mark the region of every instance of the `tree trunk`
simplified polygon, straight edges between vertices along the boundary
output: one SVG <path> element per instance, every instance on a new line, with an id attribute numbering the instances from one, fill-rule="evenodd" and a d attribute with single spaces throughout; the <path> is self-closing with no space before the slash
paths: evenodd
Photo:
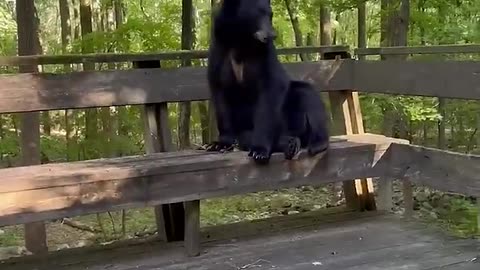
<path id="1" fill-rule="evenodd" d="M 73 9 L 73 13 L 74 31 L 73 30 L 74 35 L 74 39 L 76 40 L 80 39 L 80 23 L 79 0 L 71 0 Z"/>
<path id="2" fill-rule="evenodd" d="M 38 35 L 38 23 L 37 21 L 34 0 L 17 0 L 16 5 L 18 45 L 18 55 L 28 55 L 41 54 Z M 36 111 L 29 113 L 23 113 L 21 116 L 21 138 L 22 164 L 27 166 L 41 164 L 40 153 L 40 126 L 39 115 Z M 48 250 L 46 240 L 46 234 L 44 222 L 36 222 L 25 225 L 25 236 L 26 248 L 33 253 L 46 253 Z M 29 73 L 38 72 L 37 66 L 32 65 L 30 66 L 19 66 L 19 71 L 23 73 Z"/>
<path id="3" fill-rule="evenodd" d="M 306 41 L 306 45 L 309 46 L 314 46 L 314 33 L 310 32 L 307 34 Z M 310 54 L 308 55 L 307 56 L 307 60 L 311 61 L 315 59 L 315 56 L 311 54 Z"/>
<path id="4" fill-rule="evenodd" d="M 332 33 L 331 16 L 329 8 L 324 4 L 322 3 L 320 6 L 320 44 L 323 45 L 332 45 Z"/>
<path id="5" fill-rule="evenodd" d="M 366 20 L 366 1 L 364 0 L 359 0 L 358 3 L 357 10 L 358 14 L 357 18 L 358 30 L 358 35 L 357 39 L 358 44 L 358 48 L 365 48 L 367 47 Z M 363 56 L 359 56 L 359 59 L 362 60 L 366 57 L 362 55 Z"/>
<path id="6" fill-rule="evenodd" d="M 295 0 L 284 0 L 285 5 L 288 13 L 293 30 L 295 39 L 295 43 L 297 47 L 299 47 L 303 46 L 303 36 L 300 27 L 298 16 L 297 8 L 292 1 L 297 1 Z M 305 61 L 307 59 L 306 58 L 305 54 L 300 54 L 301 61 Z"/>
<path id="7" fill-rule="evenodd" d="M 182 0 L 182 25 L 181 48 L 183 50 L 192 50 L 194 45 L 194 36 L 195 32 L 194 17 L 194 9 L 192 0 Z M 181 102 L 179 108 L 178 130 L 179 142 L 179 149 L 185 149 L 190 147 L 190 128 L 191 106 L 190 102 Z M 191 66 L 191 60 L 184 60 L 182 64 L 184 66 Z"/>
<path id="8" fill-rule="evenodd" d="M 69 4 L 68 0 L 59 0 L 60 17 L 61 27 L 62 52 L 63 54 L 67 54 L 69 53 L 67 48 L 71 41 L 71 32 L 70 15 L 70 11 Z M 69 64 L 65 64 L 64 69 L 66 72 L 70 71 L 70 66 Z"/>
<path id="9" fill-rule="evenodd" d="M 104 143 L 103 155 L 107 157 L 111 157 L 115 156 L 115 152 L 113 150 L 113 144 L 115 133 L 113 128 L 114 124 L 112 120 L 111 109 L 110 107 L 105 107 L 100 109 L 101 118 L 102 126 L 102 136 Z M 104 28 L 104 31 L 111 32 L 115 30 L 115 22 L 114 5 L 113 0 L 111 0 L 103 4 L 106 9 L 100 11 L 102 17 L 102 21 L 101 27 Z M 115 69 L 115 63 L 108 63 L 108 69 L 111 70 Z M 113 52 L 115 48 L 109 47 L 105 48 L 105 52 Z"/>
<path id="10" fill-rule="evenodd" d="M 210 133 L 210 129 L 208 105 L 208 101 L 199 101 L 197 103 L 200 119 L 201 132 L 202 144 L 204 145 L 210 142 L 209 133 Z M 198 20 L 197 16 L 199 15 L 196 13 L 195 19 Z"/>
<path id="11" fill-rule="evenodd" d="M 40 34 L 40 22 L 37 11 L 35 8 L 34 13 L 34 18 L 35 36 L 34 40 L 35 54 L 42 54 L 43 50 L 42 45 L 41 47 L 40 37 L 39 32 Z M 51 125 L 50 112 L 48 111 L 45 111 L 41 112 L 41 118 L 42 128 L 45 135 L 50 136 L 51 132 Z"/>
<path id="12" fill-rule="evenodd" d="M 82 39 L 85 39 L 88 34 L 92 33 L 92 7 L 91 0 L 80 0 L 80 17 L 81 31 Z M 86 140 L 95 140 L 98 135 L 98 129 L 97 108 L 85 110 Z M 83 42 L 82 43 L 82 53 L 93 53 L 92 44 Z M 86 71 L 90 71 L 95 69 L 95 65 L 92 63 L 84 63 L 82 68 Z"/>
<path id="13" fill-rule="evenodd" d="M 218 139 L 218 131 L 216 119 L 214 106 L 211 100 L 209 100 L 208 103 L 208 118 L 209 116 L 208 123 L 209 128 L 208 131 L 208 142 L 212 142 Z M 211 5 L 210 32 L 211 33 L 213 25 L 214 17 L 216 11 L 217 5 L 218 0 L 210 0 Z"/>
<path id="14" fill-rule="evenodd" d="M 124 8 L 123 1 L 121 0 L 113 0 L 114 2 L 115 17 L 116 27 L 117 29 L 123 24 L 124 20 Z"/>
<path id="15" fill-rule="evenodd" d="M 3 139 L 4 137 L 4 126 L 3 115 L 0 114 L 0 139 Z M 0 155 L 0 159 L 2 158 Z"/>
<path id="16" fill-rule="evenodd" d="M 438 111 L 441 117 L 441 118 L 438 122 L 438 148 L 441 149 L 446 149 L 446 100 L 443 98 L 438 98 Z"/>
<path id="17" fill-rule="evenodd" d="M 61 30 L 62 52 L 64 55 L 69 53 L 67 48 L 71 41 L 71 37 L 72 31 L 70 21 L 70 15 L 69 0 L 59 0 L 60 18 L 61 26 Z M 73 144 L 72 139 L 72 128 L 71 124 L 72 116 L 72 110 L 67 110 L 63 113 L 65 113 L 64 119 L 65 121 L 66 141 L 67 151 L 67 160 L 71 161 L 71 153 L 73 152 L 72 148 Z M 68 64 L 64 64 L 64 72 L 70 72 L 72 67 Z"/>

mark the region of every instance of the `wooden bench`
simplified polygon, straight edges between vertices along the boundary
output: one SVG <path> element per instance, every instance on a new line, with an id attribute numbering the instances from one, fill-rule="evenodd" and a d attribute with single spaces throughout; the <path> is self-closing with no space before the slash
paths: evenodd
<path id="1" fill-rule="evenodd" d="M 146 155 L 51 164 L 2 169 L 2 180 L 0 180 L 0 226 L 28 223 L 107 211 L 185 202 L 185 244 L 189 254 L 196 255 L 199 251 L 199 207 L 198 200 L 216 197 L 307 185 L 316 185 L 359 178 L 385 176 L 391 166 L 391 154 L 389 150 L 393 142 L 404 142 L 377 135 L 367 134 L 335 137 L 329 151 L 323 158 L 310 158 L 303 150 L 297 160 L 285 161 L 282 154 L 274 154 L 270 166 L 256 166 L 244 152 L 235 152 L 226 154 L 208 153 L 201 151 L 182 151 L 167 153 L 157 153 Z"/>
<path id="2" fill-rule="evenodd" d="M 179 52 L 175 53 L 147 54 L 48 56 L 28 56 L 0 58 L 0 65 L 17 66 L 103 62 L 133 62 L 136 69 L 94 72 L 90 71 L 61 74 L 29 73 L 0 76 L 0 113 L 20 113 L 53 110 L 129 105 L 144 105 L 146 156 L 45 165 L 1 170 L 9 175 L 1 178 L 0 199 L 7 202 L 0 212 L 0 225 L 28 223 L 26 233 L 27 247 L 37 253 L 45 249 L 44 237 L 37 237 L 45 230 L 42 223 L 35 222 L 68 216 L 150 205 L 154 205 L 159 237 L 167 241 L 187 239 L 190 254 L 199 253 L 194 244 L 198 225 L 199 199 L 305 184 L 315 180 L 312 175 L 298 178 L 307 169 L 302 168 L 313 161 L 304 158 L 292 163 L 274 163 L 265 170 L 251 166 L 243 153 L 234 153 L 230 155 L 218 155 L 195 152 L 185 152 L 162 154 L 155 153 L 174 151 L 168 120 L 168 102 L 209 100 L 205 69 L 196 67 L 161 69 L 160 60 L 206 58 L 206 52 Z M 284 64 L 292 77 L 308 80 L 316 84 L 319 90 L 343 90 L 332 94 L 332 111 L 335 117 L 335 135 L 359 133 L 363 132 L 357 97 L 349 91 L 351 85 L 350 60 L 328 61 Z M 333 179 L 319 182 L 344 180 L 345 196 L 349 207 L 360 209 L 372 207 L 375 203 L 366 183 L 356 187 L 354 173 L 349 173 L 347 178 L 333 175 Z M 325 46 L 284 49 L 279 49 L 279 54 L 318 53 L 330 56 L 347 55 L 348 46 Z M 334 143 L 330 156 L 338 158 L 352 149 L 360 150 L 353 141 Z M 370 175 L 373 171 L 367 167 L 358 169 L 361 175 Z M 280 164 L 295 164 L 296 170 L 284 168 Z M 375 144 L 361 146 L 373 153 Z M 196 184 L 185 183 L 187 178 L 192 178 Z M 320 173 L 319 178 L 330 176 Z M 339 161 L 338 166 L 348 166 Z M 168 174 L 168 180 L 177 182 L 164 182 Z M 196 176 L 196 170 L 204 170 Z M 35 165 L 28 161 L 25 165 Z"/>

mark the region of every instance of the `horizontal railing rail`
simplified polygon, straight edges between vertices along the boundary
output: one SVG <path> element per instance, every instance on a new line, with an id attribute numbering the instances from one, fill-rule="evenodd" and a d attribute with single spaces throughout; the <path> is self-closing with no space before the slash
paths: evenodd
<path id="1" fill-rule="evenodd" d="M 136 105 L 166 102 L 196 101 L 209 99 L 205 67 L 188 67 L 184 68 L 141 69 L 106 71 L 78 72 L 63 74 L 51 74 L 45 73 L 0 75 L 0 113 L 9 113 L 35 111 L 128 105 Z M 354 90 L 366 93 L 379 93 L 480 100 L 480 61 L 358 61 L 348 59 L 344 60 L 322 60 L 315 62 L 300 62 L 283 64 L 293 78 L 312 82 L 319 91 L 331 91 Z"/>
<path id="2" fill-rule="evenodd" d="M 208 54 L 208 50 L 199 50 L 195 51 L 179 51 L 155 53 L 114 53 L 92 54 L 51 55 L 14 56 L 10 57 L 0 57 L 0 66 L 38 65 L 72 64 L 87 63 L 105 63 L 126 62 L 168 60 L 201 59 L 207 58 Z M 307 54 L 320 53 L 332 53 L 349 51 L 349 47 L 338 45 L 336 46 L 309 46 L 289 48 L 278 48 L 276 52 L 280 55 Z"/>

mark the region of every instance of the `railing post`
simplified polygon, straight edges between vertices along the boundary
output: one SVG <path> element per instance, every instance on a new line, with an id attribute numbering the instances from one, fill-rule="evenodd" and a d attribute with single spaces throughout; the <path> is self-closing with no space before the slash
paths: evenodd
<path id="1" fill-rule="evenodd" d="M 335 91 L 329 93 L 329 97 L 333 121 L 331 135 L 335 135 L 364 134 L 364 129 L 362 115 L 359 100 L 358 93 L 350 90 L 346 90 L 344 91 Z M 347 207 L 360 210 L 376 210 L 374 195 L 372 178 L 364 179 L 351 180 L 343 182 L 343 188 Z M 324 54 L 322 58 L 328 60 L 343 58 L 350 58 L 350 54 L 347 52 L 341 52 L 339 53 L 334 53 Z"/>
<path id="2" fill-rule="evenodd" d="M 20 135 L 22 166 L 37 165 L 41 163 L 40 152 L 40 127 L 39 112 L 27 112 L 21 114 L 21 135 Z M 23 23 L 19 23 L 17 28 L 18 44 L 18 56 L 34 55 L 41 52 L 35 41 L 36 37 L 35 32 L 38 26 L 34 21 L 35 7 L 33 1 L 17 1 L 17 21 L 23 21 Z M 26 249 L 35 254 L 43 254 L 48 252 L 46 230 L 44 222 L 33 222 L 24 225 L 25 233 L 24 237 Z M 19 65 L 19 73 L 38 73 L 38 66 L 31 64 L 29 65 Z"/>
<path id="3" fill-rule="evenodd" d="M 404 210 L 404 217 L 408 219 L 409 219 L 413 218 L 414 206 L 413 187 L 411 182 L 406 176 L 403 180 L 403 190 Z"/>
<path id="4" fill-rule="evenodd" d="M 146 153 L 149 154 L 159 152 L 167 152 L 174 151 L 171 136 L 171 132 L 168 123 L 168 103 L 159 103 L 157 104 L 148 104 L 144 106 L 145 144 Z M 175 203 L 173 204 L 159 205 L 155 207 L 155 213 L 158 237 L 164 241 L 180 241 L 184 239 L 184 228 L 185 224 L 183 203 Z M 161 66 L 160 61 L 150 60 L 152 61 L 142 61 L 134 62 L 134 68 L 140 69 L 147 68 L 160 68 Z"/>

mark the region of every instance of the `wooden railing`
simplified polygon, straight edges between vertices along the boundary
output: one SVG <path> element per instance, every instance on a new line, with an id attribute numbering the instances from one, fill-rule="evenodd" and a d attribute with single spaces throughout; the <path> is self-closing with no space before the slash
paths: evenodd
<path id="1" fill-rule="evenodd" d="M 331 59 L 336 55 L 346 55 L 347 46 L 330 47 L 279 48 L 280 54 L 320 53 L 324 59 L 316 62 L 285 63 L 287 70 L 295 78 L 311 81 L 321 91 L 328 91 L 334 124 L 332 128 L 334 135 L 348 134 L 346 141 L 335 142 L 326 161 L 316 160 L 303 156 L 299 160 L 285 163 L 279 158 L 274 159 L 270 167 L 261 169 L 251 165 L 240 152 L 222 156 L 187 152 L 171 153 L 157 153 L 172 151 L 167 103 L 209 99 L 204 67 L 164 68 L 86 72 L 76 72 L 65 74 L 13 74 L 0 76 L 0 113 L 14 113 L 121 105 L 145 105 L 145 141 L 147 156 L 141 156 L 1 169 L 0 190 L 0 201 L 9 202 L 0 205 L 0 226 L 46 220 L 54 218 L 150 205 L 155 206 L 160 237 L 166 240 L 179 240 L 184 236 L 189 254 L 198 254 L 199 199 L 309 184 L 343 181 L 347 205 L 356 209 L 371 209 L 375 204 L 370 177 L 402 177 L 443 190 L 480 197 L 480 175 L 476 165 L 478 157 L 407 145 L 405 141 L 370 135 L 362 135 L 364 131 L 357 92 L 435 96 L 466 99 L 480 99 L 480 61 L 356 61 L 352 59 Z M 123 54 L 2 57 L 0 65 L 15 66 L 20 65 L 151 61 L 206 58 L 207 51 L 148 54 Z M 447 46 L 438 48 L 357 49 L 358 55 L 377 54 L 399 54 L 428 52 L 448 53 L 455 50 Z M 464 52 L 477 52 L 479 48 L 475 46 L 462 46 Z M 434 168 L 439 163 L 441 170 Z"/>
<path id="2" fill-rule="evenodd" d="M 110 63 L 148 61 L 182 60 L 204 59 L 208 57 L 208 50 L 198 50 L 196 51 L 179 51 L 155 53 L 114 53 L 66 55 L 44 55 L 0 57 L 0 66 L 36 65 L 72 64 L 87 63 Z M 278 55 L 312 54 L 339 53 L 348 51 L 350 47 L 338 45 L 339 46 L 308 46 L 289 48 L 278 48 L 277 51 Z"/>

